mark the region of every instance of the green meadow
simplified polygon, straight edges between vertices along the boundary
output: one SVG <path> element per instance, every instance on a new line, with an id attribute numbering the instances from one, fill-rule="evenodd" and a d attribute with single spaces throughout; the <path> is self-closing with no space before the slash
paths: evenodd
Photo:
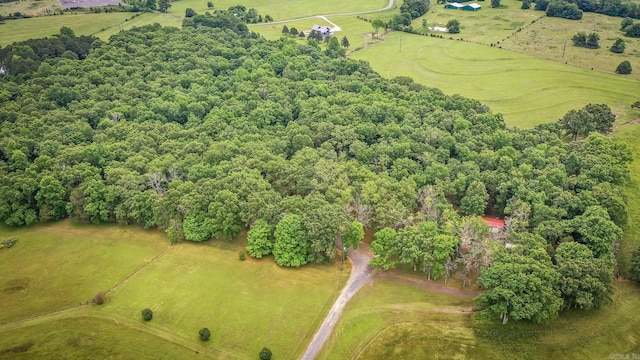
<path id="1" fill-rule="evenodd" d="M 526 322 L 510 322 L 505 326 L 496 318 L 488 318 L 481 314 L 472 312 L 473 301 L 471 296 L 457 296 L 428 292 L 416 287 L 385 281 L 380 281 L 362 289 L 348 305 L 334 333 L 318 359 L 490 359 L 606 359 L 611 354 L 628 354 L 640 352 L 640 333 L 636 330 L 640 324 L 640 315 L 635 311 L 640 293 L 640 285 L 628 282 L 617 282 L 613 305 L 601 310 L 587 313 L 576 311 L 567 312 L 551 323 L 539 325 Z"/>
<path id="2" fill-rule="evenodd" d="M 214 0 L 214 9 L 227 9 L 232 6 L 240 4 L 244 5 L 247 9 L 254 8 L 263 16 L 269 15 L 273 17 L 274 21 L 278 21 L 317 15 L 336 14 L 376 10 L 383 8 L 388 4 L 388 0 L 370 0 L 352 1 L 330 0 L 306 0 L 274 1 L 268 2 L 257 0 L 245 0 L 241 1 L 233 0 Z M 207 8 L 207 0 L 180 0 L 172 3 L 168 13 L 183 17 L 187 8 L 192 8 L 198 13 L 203 13 L 212 10 Z"/>
<path id="3" fill-rule="evenodd" d="M 77 35 L 92 35 L 108 29 L 118 30 L 118 26 L 135 16 L 135 13 L 123 13 L 76 14 L 38 17 L 25 19 L 10 20 L 5 23 L 0 25 L 0 46 L 5 46 L 15 42 L 22 41 L 33 38 L 40 38 L 50 36 L 59 33 L 59 29 L 64 26 L 71 28 Z"/>
<path id="4" fill-rule="evenodd" d="M 528 127 L 556 120 L 569 110 L 582 107 L 588 103 L 608 103 L 616 112 L 629 111 L 629 105 L 635 100 L 633 94 L 640 94 L 640 82 L 623 77 L 584 69 L 533 57 L 502 49 L 455 40 L 443 39 L 393 32 L 385 35 L 385 41 L 352 54 L 351 58 L 369 61 L 374 69 L 386 77 L 408 76 L 427 86 L 438 88 L 449 94 L 460 94 L 466 97 L 477 99 L 491 107 L 493 111 L 503 113 L 509 126 Z"/>
<path id="5" fill-rule="evenodd" d="M 341 269 L 339 264 L 308 266 L 303 269 L 287 269 L 278 267 L 271 258 L 240 261 L 237 255 L 244 241 L 244 235 L 232 243 L 212 241 L 202 244 L 187 243 L 171 246 L 162 232 L 113 225 L 93 226 L 59 222 L 16 230 L 2 228 L 2 238 L 16 237 L 19 241 L 13 248 L 0 250 L 0 292 L 0 335 L 0 355 L 16 353 L 26 357 L 66 357 L 70 354 L 82 358 L 99 354 L 114 358 L 130 358 L 129 351 L 136 348 L 142 358 L 152 358 L 157 344 L 167 339 L 169 343 L 157 348 L 167 348 L 167 358 L 184 358 L 179 354 L 202 353 L 215 358 L 253 358 L 265 345 L 281 358 L 294 358 L 300 355 L 348 277 L 348 268 Z M 105 305 L 85 304 L 98 291 L 108 292 Z M 208 327 L 212 333 L 211 340 L 205 344 L 198 339 L 198 329 Z M 144 308 L 150 308 L 155 313 L 151 322 L 142 322 L 140 311 Z M 137 349 L 150 344 L 150 349 Z"/>

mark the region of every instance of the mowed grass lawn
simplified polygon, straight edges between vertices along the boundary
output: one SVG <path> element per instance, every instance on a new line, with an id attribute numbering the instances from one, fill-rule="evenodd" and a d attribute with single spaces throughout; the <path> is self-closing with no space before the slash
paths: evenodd
<path id="1" fill-rule="evenodd" d="M 249 258 L 243 262 L 237 258 L 240 247 L 225 249 L 212 245 L 184 243 L 173 247 L 156 262 L 121 288 L 112 293 L 108 305 L 98 311 L 138 320 L 141 309 L 148 307 L 154 311 L 154 320 L 148 325 L 169 331 L 187 341 L 197 342 L 197 331 L 203 327 L 208 327 L 212 333 L 211 339 L 205 348 L 218 350 L 217 357 L 253 358 L 264 346 L 269 347 L 277 358 L 292 359 L 301 355 L 349 275 L 347 268 L 340 272 L 339 265 L 310 265 L 300 269 L 279 268 L 271 257 L 259 260 Z"/>
<path id="2" fill-rule="evenodd" d="M 118 25 L 133 17 L 135 13 L 100 13 L 98 14 L 76 14 L 53 16 L 40 17 L 14 20 L 9 20 L 4 24 L 0 25 L 0 46 L 5 46 L 17 42 L 35 38 L 47 37 L 59 33 L 59 29 L 64 26 L 71 28 L 77 36 L 82 35 L 92 35 L 112 27 L 118 29 Z"/>
<path id="3" fill-rule="evenodd" d="M 349 276 L 348 266 L 340 270 L 340 265 L 310 265 L 300 269 L 288 269 L 277 267 L 272 258 L 239 260 L 237 255 L 246 241 L 246 234 L 233 242 L 210 241 L 204 244 L 184 243 L 171 246 L 162 232 L 114 225 L 74 225 L 68 222 L 50 224 L 19 229 L 1 228 L 1 238 L 18 237 L 17 246 L 0 252 L 0 355 L 19 354 L 27 358 L 181 358 L 201 354 L 216 358 L 253 358 L 266 345 L 280 358 L 295 358 L 301 354 Z M 107 295 L 107 302 L 101 306 L 94 305 L 82 306 L 55 314 L 32 318 L 36 316 L 75 306 L 92 298 L 94 292 L 110 290 L 117 284 L 121 285 Z M 211 340 L 205 343 L 198 340 L 198 329 L 208 327 L 212 333 Z M 143 308 L 152 308 L 154 315 L 152 322 L 142 322 L 140 312 Z M 156 344 L 162 341 L 170 342 L 164 348 Z"/>
<path id="4" fill-rule="evenodd" d="M 3 3 L 0 3 L 0 13 L 4 16 L 17 12 L 32 16 L 37 16 L 46 14 L 48 11 L 51 12 L 62 8 L 59 1 L 53 0 L 23 0 L 21 1 L 15 1 Z"/>
<path id="5" fill-rule="evenodd" d="M 128 30 L 134 27 L 140 27 L 151 24 L 157 23 L 163 26 L 168 26 L 180 28 L 182 27 L 182 20 L 166 14 L 156 13 L 145 13 L 128 20 L 116 26 L 113 26 L 105 30 L 92 34 L 104 41 L 109 40 L 109 37 L 119 32 L 121 24 L 123 30 Z"/>
<path id="6" fill-rule="evenodd" d="M 491 107 L 493 111 L 503 113 L 508 125 L 526 128 L 539 124 L 556 121 L 569 110 L 583 107 L 588 103 L 606 103 L 618 113 L 628 111 L 631 103 L 640 99 L 640 82 L 623 77 L 579 68 L 496 48 L 460 41 L 434 38 L 394 32 L 385 35 L 385 41 L 352 54 L 351 58 L 369 61 L 374 69 L 386 77 L 409 76 L 426 86 L 439 88 L 449 95 L 457 93 L 470 98 L 477 99 Z M 400 41 L 403 47 L 400 54 Z"/>
<path id="7" fill-rule="evenodd" d="M 264 17 L 269 14 L 276 21 L 309 16 L 377 10 L 386 7 L 388 0 L 365 0 L 353 1 L 331 0 L 301 0 L 279 1 L 244 0 L 240 2 L 236 0 L 213 0 L 214 5 L 214 9 L 225 10 L 232 6 L 240 4 L 244 5 L 247 9 L 254 8 Z M 191 8 L 200 14 L 212 10 L 207 8 L 207 0 L 180 0 L 172 3 L 169 13 L 183 17 L 185 13 L 186 8 Z"/>
<path id="8" fill-rule="evenodd" d="M 611 354 L 628 354 L 640 352 L 640 314 L 636 310 L 640 303 L 640 288 L 637 284 L 626 282 L 617 282 L 614 304 L 602 310 L 589 313 L 574 311 L 563 315 L 548 325 L 539 325 L 526 322 L 511 322 L 503 326 L 497 318 L 488 318 L 482 314 L 468 312 L 473 303 L 470 297 L 458 297 L 433 293 L 409 286 L 380 281 L 362 290 L 345 309 L 345 314 L 318 359 L 536 359 L 606 359 Z"/>
<path id="9" fill-rule="evenodd" d="M 95 293 L 109 290 L 169 246 L 164 234 L 158 231 L 147 231 L 133 227 L 75 225 L 67 221 L 54 223 L 20 228 L 0 227 L 0 240 L 14 237 L 19 240 L 13 248 L 0 250 L 0 320 L 1 324 L 51 312 L 78 305 L 91 299 Z"/>

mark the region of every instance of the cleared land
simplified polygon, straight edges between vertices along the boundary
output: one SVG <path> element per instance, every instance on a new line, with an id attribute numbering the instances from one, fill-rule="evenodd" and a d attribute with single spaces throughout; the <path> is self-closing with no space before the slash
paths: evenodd
<path id="1" fill-rule="evenodd" d="M 640 348 L 640 333 L 635 331 L 640 324 L 640 317 L 635 310 L 638 305 L 639 285 L 627 282 L 616 283 L 615 304 L 600 311 L 589 313 L 571 311 L 548 325 L 538 325 L 525 322 L 511 322 L 505 326 L 501 325 L 499 319 L 487 319 L 471 312 L 472 301 L 471 297 L 458 297 L 427 292 L 419 288 L 385 281 L 379 281 L 361 291 L 347 307 L 343 318 L 325 350 L 318 359 L 387 359 L 391 358 L 414 359 L 434 358 L 453 359 L 509 359 L 516 358 L 539 359 L 560 358 L 567 359 L 606 358 L 613 353 L 637 353 Z"/>
<path id="2" fill-rule="evenodd" d="M 213 358 L 247 358 L 255 356 L 265 345 L 281 358 L 294 358 L 300 355 L 349 275 L 349 271 L 335 266 L 308 266 L 303 269 L 284 269 L 277 266 L 272 259 L 238 261 L 238 254 L 244 238 L 233 243 L 181 244 L 170 247 L 163 233 L 146 231 L 136 228 L 115 226 L 74 226 L 65 221 L 54 224 L 11 231 L 3 228 L 2 237 L 17 237 L 19 241 L 14 248 L 0 252 L 0 271 L 3 275 L 0 308 L 10 310 L 0 313 L 0 354 L 19 353 L 27 357 L 36 357 L 40 354 L 55 358 L 72 354 L 80 358 L 101 354 L 116 358 L 130 357 L 131 348 L 151 346 L 150 350 L 138 349 L 141 358 L 153 358 L 152 348 L 162 339 L 175 343 L 165 345 L 169 354 L 204 353 Z M 90 299 L 95 292 L 111 288 L 126 279 L 123 284 L 107 296 L 107 303 L 102 306 L 83 306 L 50 316 L 28 319 L 33 316 L 70 307 Z M 197 336 L 198 329 L 206 326 L 212 330 L 212 337 L 208 343 L 202 343 Z M 140 310 L 146 307 L 154 311 L 154 320 L 145 324 L 140 317 Z M 136 273 L 146 263 L 160 253 L 159 257 Z M 184 358 L 180 354 L 166 358 Z"/>
<path id="3" fill-rule="evenodd" d="M 608 103 L 616 112 L 629 110 L 629 104 L 637 100 L 632 94 L 640 94 L 640 82 L 623 77 L 583 69 L 496 48 L 459 41 L 393 32 L 385 35 L 385 42 L 353 53 L 351 58 L 369 61 L 373 67 L 385 77 L 410 76 L 417 82 L 440 89 L 449 94 L 457 93 L 467 97 L 477 99 L 490 106 L 494 111 L 503 113 L 509 126 L 528 127 L 556 120 L 569 110 L 582 107 L 588 103 Z M 400 54 L 400 40 L 403 48 Z"/>
<path id="4" fill-rule="evenodd" d="M 8 21 L 4 24 L 0 25 L 0 46 L 5 46 L 14 42 L 23 41 L 32 38 L 40 38 L 59 33 L 59 29 L 64 26 L 71 28 L 77 35 L 89 35 L 97 33 L 113 27 L 117 30 L 119 24 L 123 23 L 134 16 L 134 13 L 101 13 L 97 14 L 76 14 L 52 16 L 13 20 Z"/>
<path id="5" fill-rule="evenodd" d="M 214 0 L 214 9 L 227 9 L 240 3 L 248 9 L 255 8 L 261 16 L 270 15 L 276 21 L 309 16 L 374 10 L 382 8 L 388 4 L 388 0 L 370 0 L 352 1 L 330 0 L 311 0 L 272 1 L 268 2 L 257 0 L 244 0 L 239 2 L 236 0 L 222 0 L 218 1 Z M 169 12 L 178 16 L 184 16 L 186 8 L 192 8 L 198 13 L 203 13 L 209 11 L 206 0 L 181 0 L 173 2 Z"/>
<path id="6" fill-rule="evenodd" d="M 95 293 L 108 290 L 168 247 L 162 232 L 156 231 L 146 231 L 133 227 L 89 226 L 74 225 L 68 222 L 54 223 L 17 229 L 4 227 L 0 228 L 0 239 L 14 237 L 19 240 L 13 248 L 0 250 L 0 295 L 0 324 L 63 309 L 78 305 L 92 299 Z"/>
<path id="7" fill-rule="evenodd" d="M 6 16 L 17 12 L 31 16 L 39 16 L 53 13 L 53 11 L 62 9 L 59 1 L 55 0 L 34 0 L 30 1 L 17 1 L 6 3 L 0 3 L 0 15 Z"/>
<path id="8" fill-rule="evenodd" d="M 640 39 L 625 37 L 619 29 L 622 18 L 589 13 L 584 13 L 582 21 L 571 21 L 557 18 L 545 17 L 527 27 L 501 43 L 501 47 L 538 57 L 585 68 L 610 73 L 614 73 L 619 63 L 625 60 L 630 60 L 634 71 L 625 77 L 640 80 Z M 596 32 L 600 38 L 600 49 L 590 49 L 573 46 L 572 37 L 579 32 L 591 33 Z M 608 51 L 618 37 L 625 41 L 626 48 L 624 54 L 616 54 Z M 563 58 L 563 51 L 566 40 L 566 50 Z"/>

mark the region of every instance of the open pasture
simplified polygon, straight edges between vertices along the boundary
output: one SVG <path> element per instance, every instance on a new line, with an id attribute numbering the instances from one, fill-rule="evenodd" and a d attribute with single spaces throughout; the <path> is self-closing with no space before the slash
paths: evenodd
<path id="1" fill-rule="evenodd" d="M 620 25 L 622 18 L 584 12 L 582 20 L 574 21 L 550 17 L 544 17 L 506 40 L 500 44 L 503 48 L 538 57 L 562 63 L 613 74 L 619 63 L 625 60 L 630 60 L 634 72 L 624 77 L 640 80 L 640 39 L 625 37 L 620 30 Z M 578 32 L 590 33 L 595 32 L 601 37 L 599 41 L 600 49 L 590 49 L 574 46 L 571 38 Z M 609 50 L 617 38 L 623 38 L 626 47 L 623 54 L 613 53 Z"/>
<path id="2" fill-rule="evenodd" d="M 451 34 L 434 31 L 429 32 L 434 34 L 480 43 L 488 45 L 499 42 L 520 29 L 529 25 L 535 20 L 545 15 L 543 11 L 525 10 L 520 9 L 522 2 L 518 0 L 502 0 L 499 8 L 491 8 L 489 1 L 475 1 L 483 8 L 478 11 L 469 11 L 449 9 L 445 9 L 443 4 L 432 3 L 429 12 L 422 17 L 413 21 L 412 26 L 419 29 L 422 25 L 422 19 L 426 19 L 428 26 L 446 27 L 448 21 L 455 19 L 460 22 L 460 34 Z"/>
<path id="3" fill-rule="evenodd" d="M 244 5 L 247 9 L 254 8 L 263 16 L 269 15 L 273 17 L 274 21 L 278 21 L 310 16 L 375 10 L 383 8 L 388 4 L 388 0 L 370 0 L 352 1 L 330 0 L 307 0 L 273 1 L 267 2 L 259 0 L 245 0 L 241 1 L 233 0 L 214 0 L 214 9 L 225 10 L 232 6 L 240 4 Z M 200 14 L 212 10 L 207 8 L 207 0 L 177 0 L 169 9 L 169 13 L 183 17 L 185 13 L 186 8 L 191 8 Z"/>
<path id="4" fill-rule="evenodd" d="M 351 55 L 352 58 L 369 61 L 374 69 L 386 77 L 409 76 L 426 86 L 438 88 L 449 94 L 457 93 L 467 97 L 477 99 L 490 106 L 493 111 L 503 113 L 509 126 L 530 127 L 543 123 L 555 121 L 569 110 L 582 107 L 588 103 L 607 103 L 615 110 L 628 111 L 631 103 L 638 100 L 633 94 L 640 94 L 640 82 L 623 77 L 579 68 L 496 48 L 453 40 L 433 38 L 394 32 L 385 35 L 386 41 L 378 45 L 366 48 Z"/>
<path id="5" fill-rule="evenodd" d="M 613 305 L 602 310 L 589 313 L 574 311 L 565 314 L 548 325 L 539 325 L 526 322 L 511 322 L 503 326 L 497 318 L 488 319 L 482 314 L 470 312 L 473 303 L 471 297 L 459 297 L 428 292 L 418 288 L 384 281 L 379 281 L 361 291 L 346 308 L 342 319 L 319 359 L 387 359 L 391 358 L 414 359 L 434 358 L 451 359 L 511 359 L 515 358 L 538 359 L 560 358 L 564 359 L 607 358 L 611 354 L 639 353 L 640 347 L 640 334 L 636 331 L 640 323 L 640 317 L 635 310 L 639 304 L 640 286 L 629 282 L 617 282 Z"/>
<path id="6" fill-rule="evenodd" d="M 38 38 L 47 37 L 59 33 L 59 29 L 64 26 L 71 28 L 77 36 L 82 35 L 91 35 L 112 28 L 116 31 L 118 30 L 118 25 L 135 16 L 135 13 L 118 13 L 79 14 L 75 14 L 52 16 L 48 16 L 24 19 L 10 20 L 0 26 L 0 46 L 5 46 L 15 42 L 23 41 L 33 38 Z"/>
<path id="7" fill-rule="evenodd" d="M 102 31 L 92 34 L 104 41 L 108 40 L 110 36 L 119 32 L 121 26 L 123 30 L 128 30 L 134 27 L 140 27 L 151 24 L 158 23 L 163 26 L 171 26 L 180 28 L 182 25 L 182 20 L 166 14 L 156 13 L 144 13 L 139 16 L 127 20 L 118 25 L 110 27 Z"/>
<path id="8" fill-rule="evenodd" d="M 59 1 L 55 0 L 21 0 L 5 3 L 0 3 L 0 15 L 5 16 L 18 12 L 30 16 L 39 16 L 51 13 L 55 10 L 63 9 L 62 8 Z"/>
<path id="9" fill-rule="evenodd" d="M 132 348 L 157 344 L 161 339 L 173 343 L 165 345 L 168 354 L 203 353 L 215 358 L 251 358 L 266 346 L 281 358 L 295 358 L 301 354 L 349 275 L 348 266 L 340 270 L 340 265 L 311 265 L 301 269 L 287 269 L 276 266 L 272 258 L 239 260 L 238 253 L 244 246 L 246 233 L 230 243 L 213 240 L 202 244 L 185 243 L 170 246 L 163 232 L 113 225 L 73 225 L 67 221 L 15 230 L 2 227 L 2 238 L 17 237 L 19 242 L 12 248 L 0 251 L 0 271 L 3 275 L 1 285 L 0 308 L 7 310 L 0 312 L 0 355 L 16 353 L 32 358 L 44 353 L 50 358 L 67 358 L 69 353 L 81 359 L 99 354 L 114 358 L 130 358 Z M 105 305 L 77 306 L 91 299 L 95 292 L 109 290 Z M 198 329 L 208 327 L 212 333 L 211 340 L 205 344 L 198 339 Z M 144 308 L 151 308 L 154 314 L 152 322 L 144 323 L 139 312 Z M 141 358 L 156 358 L 150 350 L 138 349 Z M 56 314 L 47 314 L 64 309 L 70 309 Z M 166 358 L 185 358 L 177 355 Z"/>

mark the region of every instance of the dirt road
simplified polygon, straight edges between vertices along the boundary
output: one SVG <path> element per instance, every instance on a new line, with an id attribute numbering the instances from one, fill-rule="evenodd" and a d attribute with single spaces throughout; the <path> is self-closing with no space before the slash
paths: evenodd
<path id="1" fill-rule="evenodd" d="M 349 249 L 349 258 L 353 265 L 351 274 L 345 286 L 329 311 L 322 324 L 315 334 L 314 337 L 301 358 L 303 360 L 313 360 L 321 349 L 323 345 L 330 336 L 334 326 L 339 320 L 342 312 L 345 306 L 348 302 L 359 290 L 364 285 L 372 281 L 371 274 L 372 268 L 368 266 L 372 257 L 366 244 L 361 244 L 358 250 Z"/>

